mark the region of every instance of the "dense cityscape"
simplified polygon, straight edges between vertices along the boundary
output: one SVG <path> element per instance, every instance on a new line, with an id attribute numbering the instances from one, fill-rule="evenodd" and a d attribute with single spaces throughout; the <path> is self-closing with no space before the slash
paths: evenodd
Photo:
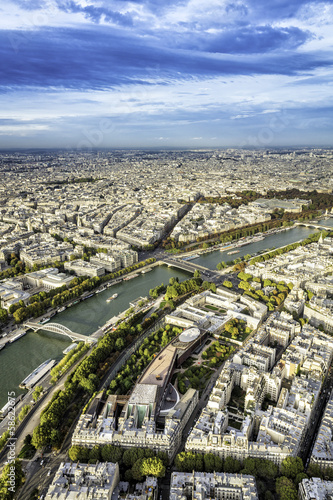
<path id="1" fill-rule="evenodd" d="M 323 500 L 333 495 L 333 276 L 333 182 L 331 149 L 272 148 L 259 150 L 231 149 L 179 150 L 3 151 L 0 155 L 0 273 L 0 363 L 3 382 L 0 397 L 0 495 L 1 499 L 167 499 L 214 498 L 256 500 Z"/>

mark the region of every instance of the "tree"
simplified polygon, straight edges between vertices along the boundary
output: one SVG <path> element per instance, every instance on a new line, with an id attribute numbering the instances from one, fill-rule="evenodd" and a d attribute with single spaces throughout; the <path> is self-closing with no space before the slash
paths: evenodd
<path id="1" fill-rule="evenodd" d="M 307 479 L 308 477 L 307 473 L 301 472 L 297 474 L 294 481 L 297 486 L 298 486 L 300 482 L 304 479 Z"/>
<path id="2" fill-rule="evenodd" d="M 123 349 L 125 346 L 125 340 L 124 342 L 123 338 L 118 338 L 115 343 L 115 346 L 118 351 L 124 350 Z"/>
<path id="3" fill-rule="evenodd" d="M 123 455 L 123 451 L 120 447 L 109 444 L 103 446 L 101 452 L 102 460 L 106 462 L 110 462 L 114 463 L 122 461 L 121 460 Z"/>
<path id="4" fill-rule="evenodd" d="M 242 469 L 240 461 L 232 457 L 226 457 L 225 461 L 224 462 L 224 472 L 236 474 L 234 473 L 237 473 Z"/>
<path id="5" fill-rule="evenodd" d="M 143 475 L 142 468 L 143 459 L 138 459 L 133 465 L 131 471 L 133 479 L 140 481 L 144 480 L 143 479 Z"/>
<path id="6" fill-rule="evenodd" d="M 141 466 L 141 471 L 143 475 L 148 476 L 148 475 L 158 477 L 164 477 L 165 473 L 165 467 L 162 460 L 161 459 L 157 457 L 152 457 L 154 458 L 147 458 L 142 461 Z"/>
<path id="7" fill-rule="evenodd" d="M 18 416 L 18 420 L 21 422 L 29 412 L 29 411 L 31 407 L 28 405 L 24 405 L 20 412 Z"/>
<path id="8" fill-rule="evenodd" d="M 301 458 L 299 457 L 287 457 L 282 461 L 280 471 L 282 476 L 286 476 L 286 477 L 294 479 L 299 473 L 304 472 L 304 466 Z"/>
<path id="9" fill-rule="evenodd" d="M 96 445 L 90 450 L 89 455 L 89 461 L 95 463 L 100 460 L 101 456 L 101 451 L 99 446 L 97 445 Z"/>
<path id="10" fill-rule="evenodd" d="M 144 451 L 143 449 L 135 448 L 130 448 L 124 451 L 123 458 L 124 465 L 128 467 L 132 467 L 139 459 L 143 459 L 145 455 Z"/>
<path id="11" fill-rule="evenodd" d="M 1 323 L 5 323 L 8 319 L 8 313 L 6 309 L 0 308 L 0 321 Z"/>
<path id="12" fill-rule="evenodd" d="M 36 386 L 32 395 L 34 401 L 36 402 L 39 398 L 40 396 L 43 392 L 43 386 L 39 385 L 40 386 Z"/>
<path id="13" fill-rule="evenodd" d="M 227 280 L 226 279 L 223 283 L 223 287 L 224 286 L 227 288 L 232 288 L 233 286 L 232 282 L 231 282 Z"/>
<path id="14" fill-rule="evenodd" d="M 89 448 L 77 445 L 73 445 L 70 449 L 69 448 L 68 455 L 71 461 L 75 462 L 79 461 L 86 462 L 89 460 L 89 455 L 90 451 Z"/>
<path id="15" fill-rule="evenodd" d="M 50 426 L 48 422 L 44 422 L 39 425 L 35 428 L 33 432 L 32 441 L 31 441 L 33 445 L 36 449 L 40 449 L 47 445 L 49 443 L 51 430 Z"/>
<path id="16" fill-rule="evenodd" d="M 218 456 L 211 453 L 206 453 L 203 458 L 204 462 L 204 466 L 205 472 L 211 473 L 212 472 L 218 472 L 222 470 L 222 459 Z"/>
<path id="17" fill-rule="evenodd" d="M 194 272 L 193 277 L 196 278 L 200 278 L 200 272 L 197 268 Z"/>
<path id="18" fill-rule="evenodd" d="M 276 491 L 279 496 L 280 500 L 297 500 L 298 496 L 297 491 L 292 481 L 288 478 L 284 476 L 280 477 L 276 480 Z"/>
<path id="19" fill-rule="evenodd" d="M 23 481 L 24 477 L 21 462 L 18 460 L 16 460 L 12 463 L 8 463 L 3 469 L 0 479 L 0 496 L 1 500 L 12 500 Z"/>

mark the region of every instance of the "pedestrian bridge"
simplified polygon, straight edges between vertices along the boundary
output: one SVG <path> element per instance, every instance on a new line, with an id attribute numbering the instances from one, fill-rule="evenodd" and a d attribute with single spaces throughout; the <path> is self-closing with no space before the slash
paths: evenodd
<path id="1" fill-rule="evenodd" d="M 77 333 L 73 332 L 68 328 L 63 325 L 55 323 L 47 323 L 43 324 L 31 322 L 27 322 L 24 326 L 35 331 L 42 330 L 51 332 L 56 333 L 62 335 L 68 336 L 72 341 L 77 340 L 90 343 L 95 343 L 96 339 Z"/>

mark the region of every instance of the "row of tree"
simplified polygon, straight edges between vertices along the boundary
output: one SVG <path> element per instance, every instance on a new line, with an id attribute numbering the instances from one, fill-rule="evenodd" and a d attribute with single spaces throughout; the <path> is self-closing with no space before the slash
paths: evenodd
<path id="1" fill-rule="evenodd" d="M 82 446 L 72 446 L 69 450 L 69 459 L 75 462 L 79 461 L 85 463 L 95 463 L 98 461 L 118 463 L 119 464 L 121 479 L 128 481 L 141 481 L 144 476 L 164 477 L 165 473 L 165 469 L 168 463 L 168 455 L 164 452 L 155 453 L 152 449 L 134 448 L 126 449 L 109 444 L 107 445 L 97 445 L 90 449 Z"/>
<path id="2" fill-rule="evenodd" d="M 60 377 L 64 373 L 74 364 L 78 361 L 78 359 L 90 348 L 87 344 L 83 342 L 79 342 L 77 347 L 68 352 L 56 366 L 51 369 L 52 383 L 55 383 Z"/>
<path id="3" fill-rule="evenodd" d="M 204 454 L 189 452 L 182 452 L 175 457 L 175 465 L 177 469 L 182 472 L 192 472 L 193 470 L 201 472 L 224 472 L 233 474 L 238 473 L 251 475 L 256 478 L 259 495 L 260 500 L 274 500 L 276 492 L 281 500 L 298 500 L 297 488 L 300 481 L 309 476 L 305 473 L 302 458 L 287 457 L 281 464 L 280 468 L 270 460 L 255 458 L 247 458 L 242 462 L 232 457 L 227 457 L 223 460 L 218 456 L 211 453 Z M 312 475 L 310 469 L 308 473 Z"/>

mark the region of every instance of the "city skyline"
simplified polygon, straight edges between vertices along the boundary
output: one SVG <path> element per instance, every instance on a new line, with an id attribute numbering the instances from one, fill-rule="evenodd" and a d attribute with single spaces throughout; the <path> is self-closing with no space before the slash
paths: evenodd
<path id="1" fill-rule="evenodd" d="M 267 6 L 262 2 L 219 2 L 212 0 L 203 4 L 197 1 L 162 3 L 143 1 L 113 3 L 112 9 L 106 1 L 4 0 L 1 9 L 1 93 L 0 148 L 134 148 L 143 147 L 168 148 L 310 146 L 332 146 L 332 96 L 330 90 L 332 75 L 332 1 L 316 3 L 301 0 L 290 4 L 281 0 Z"/>

